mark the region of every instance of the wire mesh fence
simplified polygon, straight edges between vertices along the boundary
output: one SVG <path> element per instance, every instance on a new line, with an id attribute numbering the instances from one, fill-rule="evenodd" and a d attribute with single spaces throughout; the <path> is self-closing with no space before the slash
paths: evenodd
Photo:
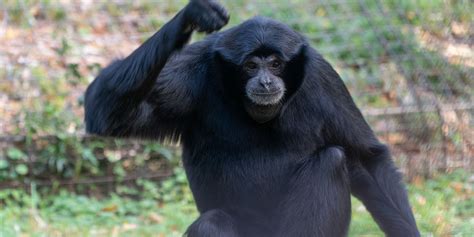
<path id="1" fill-rule="evenodd" d="M 395 158 L 401 169 L 411 177 L 458 168 L 472 169 L 474 153 L 474 99 L 474 61 L 472 13 L 474 9 L 470 1 L 427 1 L 338 0 L 250 1 L 222 1 L 231 14 L 231 27 L 255 15 L 264 15 L 280 20 L 308 37 L 315 48 L 326 57 L 341 75 L 356 102 L 379 137 L 391 146 Z M 26 157 L 39 156 L 48 148 L 28 149 L 28 141 L 57 142 L 69 137 L 83 137 L 82 94 L 99 69 L 115 58 L 125 56 L 152 34 L 186 3 L 186 1 L 157 1 L 151 0 L 129 1 L 7 1 L 0 3 L 0 121 L 1 146 L 0 159 L 11 159 L 8 154 L 11 146 L 26 153 Z M 71 153 L 68 148 L 48 154 Z M 61 155 L 83 157 L 83 152 Z M 201 39 L 205 35 L 195 35 L 193 41 Z"/>

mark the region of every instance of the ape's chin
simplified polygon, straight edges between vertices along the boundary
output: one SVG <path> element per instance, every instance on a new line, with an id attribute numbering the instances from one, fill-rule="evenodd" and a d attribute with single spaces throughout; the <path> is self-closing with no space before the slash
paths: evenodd
<path id="1" fill-rule="evenodd" d="M 269 105 L 259 105 L 249 101 L 245 103 L 245 108 L 249 116 L 255 121 L 259 123 L 265 123 L 273 119 L 278 116 L 279 113 L 281 108 L 281 103 Z"/>

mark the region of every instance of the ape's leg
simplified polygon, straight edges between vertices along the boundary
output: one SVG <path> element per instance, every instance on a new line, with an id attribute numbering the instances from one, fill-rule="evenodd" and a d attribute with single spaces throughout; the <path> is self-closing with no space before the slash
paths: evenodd
<path id="1" fill-rule="evenodd" d="M 196 221 L 189 226 L 184 236 L 191 237 L 237 237 L 238 235 L 235 229 L 235 224 L 233 218 L 228 214 L 222 210 L 216 209 L 207 211 L 200 216 Z"/>
<path id="2" fill-rule="evenodd" d="M 345 155 L 343 150 L 338 147 L 330 147 L 321 151 L 308 159 L 297 168 L 290 182 L 287 198 L 283 203 L 281 213 L 282 218 L 283 218 L 278 236 L 329 236 L 333 237 L 346 236 L 349 227 L 351 210 L 350 195 L 350 186 L 348 178 L 348 174 L 345 163 Z"/>
<path id="3" fill-rule="evenodd" d="M 413 236 L 420 236 L 407 197 L 407 193 L 403 184 L 401 175 L 391 160 L 389 152 L 386 146 L 382 145 L 372 146 L 369 157 L 369 155 L 360 159 L 360 163 L 352 162 L 349 168 L 352 194 L 362 201 L 386 235 L 391 237 L 404 236 L 410 237 Z"/>

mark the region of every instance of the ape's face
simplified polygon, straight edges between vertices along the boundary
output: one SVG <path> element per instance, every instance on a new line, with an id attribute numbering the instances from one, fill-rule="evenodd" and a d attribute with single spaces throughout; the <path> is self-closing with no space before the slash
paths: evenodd
<path id="1" fill-rule="evenodd" d="M 213 46 L 215 51 L 216 67 L 226 91 L 226 95 L 230 96 L 233 102 L 242 102 L 247 113 L 255 122 L 264 123 L 277 117 L 283 110 L 283 106 L 288 106 L 291 99 L 303 81 L 306 61 L 305 50 L 307 43 L 302 36 L 285 25 L 267 18 L 256 18 L 214 36 L 218 38 Z"/>
<path id="2" fill-rule="evenodd" d="M 269 121 L 277 115 L 281 107 L 281 102 L 285 94 L 286 88 L 284 81 L 282 78 L 286 63 L 277 54 L 270 54 L 272 55 L 260 56 L 251 56 L 245 60 L 242 66 L 242 72 L 243 80 L 245 81 L 243 90 L 245 91 L 244 106 L 249 115 L 256 121 L 261 123 Z"/>
<path id="3" fill-rule="evenodd" d="M 245 94 L 254 104 L 265 106 L 278 104 L 282 98 L 286 90 L 284 82 L 281 78 L 285 64 L 278 56 L 274 55 L 268 56 L 252 56 L 244 62 L 243 69 L 247 82 L 245 88 Z"/>

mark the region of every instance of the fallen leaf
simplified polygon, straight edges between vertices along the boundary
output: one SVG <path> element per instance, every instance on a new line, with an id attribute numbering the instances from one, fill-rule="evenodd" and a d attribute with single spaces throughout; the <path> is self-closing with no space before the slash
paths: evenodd
<path id="1" fill-rule="evenodd" d="M 113 212 L 117 211 L 118 208 L 117 205 L 113 204 L 108 206 L 107 206 L 101 209 L 101 211 L 108 212 Z"/>
<path id="2" fill-rule="evenodd" d="M 157 223 L 158 224 L 162 223 L 164 219 L 162 216 L 155 213 L 152 213 L 149 215 L 149 219 L 153 222 Z"/>

